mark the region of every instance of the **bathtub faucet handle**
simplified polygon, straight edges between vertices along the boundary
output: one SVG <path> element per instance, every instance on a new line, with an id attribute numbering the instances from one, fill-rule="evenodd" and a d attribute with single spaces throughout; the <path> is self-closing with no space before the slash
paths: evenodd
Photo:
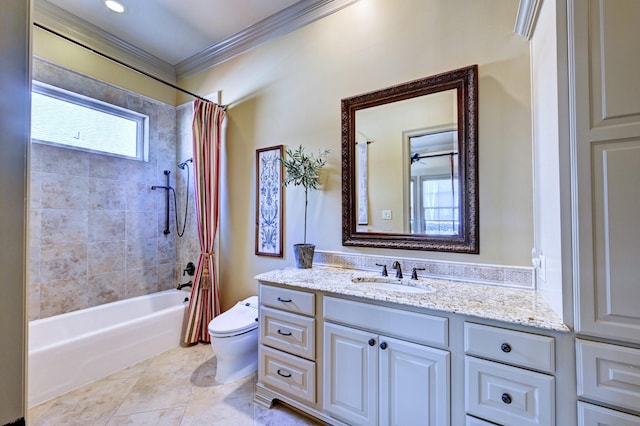
<path id="1" fill-rule="evenodd" d="M 183 275 L 184 277 L 186 273 L 187 274 L 190 276 L 193 276 L 195 272 L 195 266 L 193 262 L 188 262 L 187 266 L 186 267 L 183 271 Z"/>

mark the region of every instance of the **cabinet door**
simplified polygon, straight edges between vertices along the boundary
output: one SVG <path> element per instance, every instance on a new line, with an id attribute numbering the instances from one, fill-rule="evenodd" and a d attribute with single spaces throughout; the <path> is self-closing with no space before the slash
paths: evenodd
<path id="1" fill-rule="evenodd" d="M 324 328 L 324 364 L 323 383 L 324 409 L 328 412 L 350 424 L 359 425 L 377 425 L 377 411 L 378 379 L 377 375 L 378 361 L 378 340 L 375 334 L 333 324 L 325 323 Z"/>
<path id="2" fill-rule="evenodd" d="M 637 78 L 640 73 L 640 56 L 637 55 L 640 37 L 640 3 L 636 0 L 603 1 L 599 0 L 572 0 L 568 9 L 573 31 L 569 33 L 570 39 L 570 66 L 574 71 L 570 77 L 573 86 L 571 139 L 576 165 L 573 180 L 574 241 L 577 265 L 575 279 L 577 284 L 576 331 L 592 335 L 640 343 L 640 287 L 637 280 L 640 275 L 640 227 L 637 220 L 640 206 L 640 89 Z"/>
<path id="3" fill-rule="evenodd" d="M 582 402 L 578 402 L 578 426 L 640 426 L 640 417 L 628 414 L 602 407 Z"/>
<path id="4" fill-rule="evenodd" d="M 380 424 L 387 425 L 405 425 L 418 424 L 426 426 L 440 426 L 449 425 L 450 396 L 449 381 L 449 352 L 387 337 L 380 336 L 379 351 L 380 371 L 379 379 L 380 399 Z"/>

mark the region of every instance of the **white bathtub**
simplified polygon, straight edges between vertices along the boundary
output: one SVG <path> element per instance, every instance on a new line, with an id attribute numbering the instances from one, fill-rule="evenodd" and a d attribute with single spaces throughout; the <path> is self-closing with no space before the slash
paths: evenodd
<path id="1" fill-rule="evenodd" d="M 38 320 L 31 321 L 29 325 L 28 391 L 29 395 L 29 407 L 34 406 L 175 347 L 179 346 L 184 316 L 189 303 L 184 300 L 190 293 L 174 289 L 106 304 Z"/>

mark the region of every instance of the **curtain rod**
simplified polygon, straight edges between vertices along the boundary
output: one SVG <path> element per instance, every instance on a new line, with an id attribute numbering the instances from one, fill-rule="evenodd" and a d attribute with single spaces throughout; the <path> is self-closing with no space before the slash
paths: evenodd
<path id="1" fill-rule="evenodd" d="M 145 76 L 174 89 L 198 99 L 216 104 L 225 109 L 226 111 L 226 106 L 218 104 L 208 99 L 193 93 L 144 71 L 139 69 L 124 62 L 94 49 L 89 46 L 60 33 L 36 22 L 32 22 L 34 26 L 48 32 L 74 44 L 87 50 L 95 54 Z"/>

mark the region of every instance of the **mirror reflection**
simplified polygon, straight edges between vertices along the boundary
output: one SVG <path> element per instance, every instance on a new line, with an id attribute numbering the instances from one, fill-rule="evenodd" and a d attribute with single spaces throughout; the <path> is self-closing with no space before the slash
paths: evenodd
<path id="1" fill-rule="evenodd" d="M 343 198 L 343 245 L 364 246 L 478 253 L 477 136 L 477 65 L 456 70 L 342 100 Z"/>
<path id="2" fill-rule="evenodd" d="M 356 162 L 358 217 L 358 232 L 382 232 L 441 235 L 453 235 L 459 233 L 458 184 L 457 94 L 455 89 L 356 111 Z"/>

